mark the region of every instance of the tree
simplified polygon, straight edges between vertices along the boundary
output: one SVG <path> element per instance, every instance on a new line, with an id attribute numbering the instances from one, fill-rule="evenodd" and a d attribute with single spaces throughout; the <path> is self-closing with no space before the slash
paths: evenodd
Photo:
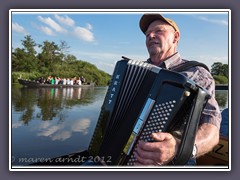
<path id="1" fill-rule="evenodd" d="M 229 75 L 229 68 L 228 64 L 223 64 L 222 69 L 222 71 L 223 75 L 227 77 L 228 79 Z"/>
<path id="2" fill-rule="evenodd" d="M 17 48 L 13 51 L 12 56 L 12 68 L 14 71 L 18 71 L 31 72 L 36 70 L 37 68 L 38 58 L 37 60 L 36 55 L 35 46 L 37 45 L 30 35 L 28 35 L 24 37 L 24 41 L 23 39 L 22 42 L 23 48 Z"/>
<path id="3" fill-rule="evenodd" d="M 28 35 L 24 37 L 25 39 L 26 40 L 22 40 L 22 45 L 24 46 L 24 50 L 27 51 L 25 52 L 32 56 L 35 56 L 37 52 L 35 50 L 35 46 L 37 45 L 33 39 L 32 39 L 30 35 Z"/>
<path id="4" fill-rule="evenodd" d="M 40 62 L 41 60 L 42 62 L 40 63 L 44 64 L 44 66 L 50 71 L 48 72 L 54 73 L 54 65 L 55 63 L 59 63 L 61 60 L 57 53 L 58 52 L 60 51 L 59 47 L 53 42 L 45 41 L 44 40 L 43 45 L 38 46 L 41 47 L 42 51 L 39 55 Z"/>
<path id="5" fill-rule="evenodd" d="M 24 71 L 25 69 L 25 62 L 24 64 L 25 53 L 23 49 L 17 48 L 14 51 L 13 49 L 12 56 L 12 70 L 15 71 Z"/>
<path id="6" fill-rule="evenodd" d="M 73 55 L 66 55 L 65 58 L 65 62 L 67 63 L 71 63 L 77 61 L 77 58 Z"/>
<path id="7" fill-rule="evenodd" d="M 62 59 L 63 62 L 66 58 L 66 56 L 67 56 L 69 51 L 67 50 L 71 47 L 69 46 L 68 46 L 67 42 L 63 40 L 61 40 L 60 43 L 59 47 L 60 51 L 60 55 L 59 55 Z"/>
<path id="8" fill-rule="evenodd" d="M 228 64 L 223 64 L 220 62 L 216 62 L 210 67 L 212 68 L 211 71 L 212 75 L 220 75 L 228 77 Z"/>
<path id="9" fill-rule="evenodd" d="M 228 64 L 223 64 L 220 62 L 216 62 L 210 67 L 212 67 L 211 72 L 215 81 L 216 84 L 227 84 L 228 82 Z"/>

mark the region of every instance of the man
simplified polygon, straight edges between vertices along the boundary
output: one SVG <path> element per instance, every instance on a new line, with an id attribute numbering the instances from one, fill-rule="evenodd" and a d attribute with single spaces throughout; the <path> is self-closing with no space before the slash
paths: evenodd
<path id="1" fill-rule="evenodd" d="M 146 44 L 150 57 L 147 61 L 152 64 L 169 69 L 174 69 L 174 67 L 186 61 L 180 58 L 180 55 L 177 51 L 178 43 L 180 39 L 180 31 L 177 25 L 173 20 L 166 18 L 159 14 L 144 14 L 140 21 L 140 27 L 142 31 L 146 36 Z M 193 67 L 182 73 L 203 87 L 207 89 L 212 96 L 209 100 L 202 114 L 198 130 L 196 135 L 195 144 L 193 149 L 192 158 L 194 159 L 212 150 L 212 148 L 219 142 L 219 132 L 221 117 L 219 107 L 215 99 L 215 82 L 211 75 L 205 68 L 197 66 L 198 67 Z M 174 158 L 178 150 L 179 143 L 176 137 L 169 133 L 160 132 L 158 133 L 153 133 L 152 136 L 155 142 L 141 142 L 138 144 L 136 153 L 134 154 L 137 160 L 136 165 L 165 165 L 170 163 Z"/>

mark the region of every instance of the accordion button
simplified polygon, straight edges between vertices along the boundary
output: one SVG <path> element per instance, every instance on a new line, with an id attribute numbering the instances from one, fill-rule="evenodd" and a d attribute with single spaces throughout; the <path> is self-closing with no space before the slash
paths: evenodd
<path id="1" fill-rule="evenodd" d="M 189 95 L 190 97 L 190 92 L 189 91 L 185 91 L 184 95 L 188 97 Z"/>

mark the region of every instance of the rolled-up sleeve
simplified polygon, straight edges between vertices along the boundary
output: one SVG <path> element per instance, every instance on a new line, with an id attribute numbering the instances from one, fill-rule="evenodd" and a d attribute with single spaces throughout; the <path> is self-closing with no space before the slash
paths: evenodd
<path id="1" fill-rule="evenodd" d="M 194 81 L 199 85 L 207 90 L 211 96 L 211 97 L 208 101 L 202 113 L 200 120 L 200 124 L 206 123 L 210 123 L 214 125 L 220 129 L 221 119 L 221 114 L 219 106 L 215 98 L 215 82 L 211 74 L 205 69 L 201 67 L 194 67 L 196 68 L 192 68 L 185 72 L 182 73 Z"/>

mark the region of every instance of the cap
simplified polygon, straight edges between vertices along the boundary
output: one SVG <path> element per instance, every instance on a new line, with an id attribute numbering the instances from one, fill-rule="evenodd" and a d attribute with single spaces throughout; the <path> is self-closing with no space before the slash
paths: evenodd
<path id="1" fill-rule="evenodd" d="M 180 31 L 176 23 L 172 20 L 168 18 L 166 18 L 160 14 L 145 14 L 141 17 L 140 21 L 139 26 L 140 24 L 140 28 L 144 34 L 147 30 L 149 26 L 153 21 L 157 20 L 161 20 L 167 23 L 172 26 L 175 30 L 175 31 L 180 32 Z"/>

